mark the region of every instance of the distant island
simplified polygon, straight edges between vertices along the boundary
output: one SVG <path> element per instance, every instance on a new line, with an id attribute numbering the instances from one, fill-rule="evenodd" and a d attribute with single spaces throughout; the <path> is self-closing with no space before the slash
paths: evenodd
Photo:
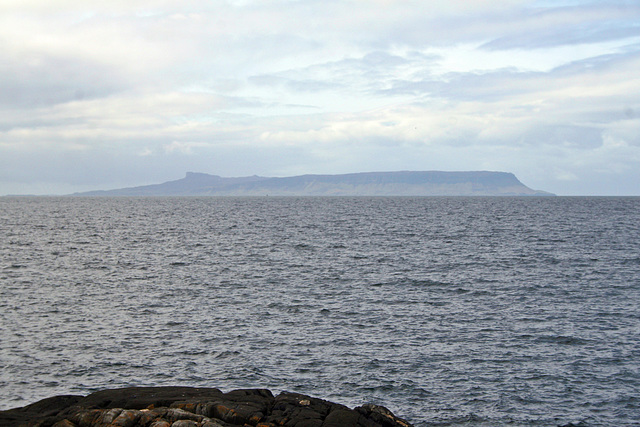
<path id="1" fill-rule="evenodd" d="M 74 196 L 552 196 L 552 193 L 534 190 L 521 183 L 514 174 L 505 172 L 478 171 L 458 172 L 430 171 L 399 171 L 397 172 L 372 172 L 329 175 L 304 175 L 288 177 L 267 177 L 255 176 L 228 178 L 203 173 L 187 172 L 184 178 L 159 184 L 141 186 L 110 190 L 75 193 Z"/>

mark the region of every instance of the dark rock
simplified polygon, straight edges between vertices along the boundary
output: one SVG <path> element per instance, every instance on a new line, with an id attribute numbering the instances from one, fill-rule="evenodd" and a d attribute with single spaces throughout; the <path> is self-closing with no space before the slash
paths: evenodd
<path id="1" fill-rule="evenodd" d="M 62 395 L 44 399 L 24 407 L 4 411 L 0 411 L 0 426 L 15 426 L 23 424 L 28 425 L 36 425 L 35 420 L 40 420 L 44 421 L 51 417 L 55 417 L 60 411 L 73 405 L 83 399 L 83 396 L 67 395 Z"/>
<path id="2" fill-rule="evenodd" d="M 205 401 L 223 396 L 223 393 L 219 389 L 213 388 L 169 387 L 132 387 L 121 389 L 110 389 L 97 392 L 90 395 L 83 399 L 82 406 L 86 407 L 101 408 L 120 408 L 141 409 L 148 408 L 151 404 L 155 407 L 170 406 L 172 402 L 181 401 L 198 400 Z"/>
<path id="3" fill-rule="evenodd" d="M 386 408 L 374 405 L 365 405 L 354 410 L 342 405 L 300 394 L 284 392 L 276 397 L 267 389 L 236 390 L 226 393 L 214 388 L 166 387 L 141 387 L 98 391 L 88 396 L 60 396 L 46 399 L 24 407 L 0 412 L 0 426 L 53 427 L 94 427 L 109 426 L 132 427 L 220 427 L 243 426 L 270 427 L 410 427 L 409 423 L 397 417 Z"/>
<path id="4" fill-rule="evenodd" d="M 337 409 L 329 413 L 325 419 L 323 426 L 326 427 L 339 427 L 347 425 L 362 425 L 359 422 L 360 415 L 356 412 L 351 410 Z"/>
<path id="5" fill-rule="evenodd" d="M 405 421 L 398 418 L 388 409 L 382 406 L 370 404 L 368 404 L 355 408 L 355 411 L 363 415 L 367 419 L 372 421 L 384 427 L 409 426 L 410 424 Z"/>

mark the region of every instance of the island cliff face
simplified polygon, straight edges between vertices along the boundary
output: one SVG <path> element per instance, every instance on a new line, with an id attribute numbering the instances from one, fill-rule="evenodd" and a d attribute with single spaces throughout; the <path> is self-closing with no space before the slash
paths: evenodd
<path id="1" fill-rule="evenodd" d="M 277 178 L 261 177 L 257 176 L 234 178 L 226 178 L 208 174 L 188 172 L 183 179 L 152 185 L 104 191 L 97 191 L 75 194 L 83 196 L 317 196 L 543 196 L 552 194 L 531 189 L 520 182 L 512 173 L 480 171 L 474 172 L 407 171 L 400 172 L 377 172 L 334 175 L 306 175 Z"/>
<path id="2" fill-rule="evenodd" d="M 374 405 L 364 405 L 354 409 L 338 404 L 300 394 L 284 392 L 275 397 L 268 389 L 237 390 L 226 393 L 214 388 L 168 387 L 134 387 L 100 391 L 87 396 L 57 396 L 20 408 L 0 412 L 0 426 L 51 427 L 96 427 L 109 426 L 132 427 L 225 427 L 238 426 L 263 427 L 411 427 L 408 422 L 395 416 L 385 407 Z"/>

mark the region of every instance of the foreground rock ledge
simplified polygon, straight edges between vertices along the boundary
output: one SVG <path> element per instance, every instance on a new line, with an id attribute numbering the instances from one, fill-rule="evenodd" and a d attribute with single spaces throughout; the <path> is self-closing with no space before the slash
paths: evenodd
<path id="1" fill-rule="evenodd" d="M 77 427 L 109 426 L 132 427 L 218 427 L 239 426 L 272 427 L 282 426 L 289 427 L 410 427 L 410 423 L 393 415 L 387 408 L 375 405 L 365 405 L 351 409 L 342 405 L 296 393 L 284 392 L 274 397 L 270 390 L 262 389 L 235 390 L 226 393 L 214 388 L 168 387 L 134 387 L 100 391 L 85 397 L 70 395 L 52 397 L 21 408 L 0 411 L 0 426 Z"/>

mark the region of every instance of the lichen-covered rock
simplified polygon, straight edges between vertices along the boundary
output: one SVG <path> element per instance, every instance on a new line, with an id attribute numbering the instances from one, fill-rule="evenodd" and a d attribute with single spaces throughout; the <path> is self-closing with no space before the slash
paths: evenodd
<path id="1" fill-rule="evenodd" d="M 383 406 L 365 405 L 354 410 L 342 405 L 300 394 L 284 392 L 275 397 L 268 389 L 236 390 L 226 393 L 214 388 L 166 387 L 143 387 L 100 391 L 85 397 L 77 396 L 62 396 L 41 401 L 25 407 L 0 412 L 0 426 L 52 427 L 230 427 L 234 426 L 277 427 L 411 427 L 408 422 L 397 417 Z"/>
<path id="2" fill-rule="evenodd" d="M 355 408 L 355 411 L 363 415 L 368 419 L 375 422 L 383 427 L 394 427 L 398 426 L 403 427 L 409 427 L 410 425 L 408 422 L 397 417 L 388 409 L 383 406 L 367 404 L 360 407 Z"/>
<path id="3" fill-rule="evenodd" d="M 192 420 L 179 420 L 170 425 L 172 426 L 170 427 L 199 427 L 202 425 Z"/>

